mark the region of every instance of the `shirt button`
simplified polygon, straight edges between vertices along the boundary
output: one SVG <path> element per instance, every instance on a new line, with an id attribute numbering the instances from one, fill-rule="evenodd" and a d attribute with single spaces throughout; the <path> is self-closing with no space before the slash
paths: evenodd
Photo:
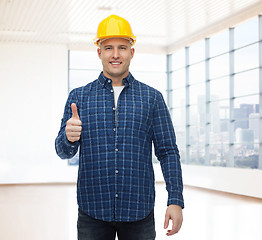
<path id="1" fill-rule="evenodd" d="M 115 151 L 118 152 L 118 149 L 116 147 Z"/>
<path id="2" fill-rule="evenodd" d="M 114 106 L 113 108 L 114 112 L 116 109 Z"/>
<path id="3" fill-rule="evenodd" d="M 115 173 L 118 174 L 118 172 L 120 171 L 116 170 Z"/>
<path id="4" fill-rule="evenodd" d="M 115 198 L 118 198 L 118 194 L 114 195 L 117 197 Z"/>
<path id="5" fill-rule="evenodd" d="M 115 91 L 111 89 L 111 92 L 113 92 Z"/>
<path id="6" fill-rule="evenodd" d="M 113 131 L 116 131 L 115 127 L 114 129 L 113 127 Z"/>
<path id="7" fill-rule="evenodd" d="M 110 81 L 112 80 L 108 80 L 108 83 L 112 82 Z"/>

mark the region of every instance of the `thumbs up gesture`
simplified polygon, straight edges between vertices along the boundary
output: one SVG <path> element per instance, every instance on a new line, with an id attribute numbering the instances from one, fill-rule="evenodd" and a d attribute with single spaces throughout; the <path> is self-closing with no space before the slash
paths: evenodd
<path id="1" fill-rule="evenodd" d="M 78 141 L 80 139 L 82 128 L 82 123 L 78 114 L 77 107 L 75 103 L 72 103 L 71 106 L 72 113 L 72 117 L 67 121 L 66 128 L 65 127 L 66 134 L 68 141 L 73 143 L 74 142 Z"/>

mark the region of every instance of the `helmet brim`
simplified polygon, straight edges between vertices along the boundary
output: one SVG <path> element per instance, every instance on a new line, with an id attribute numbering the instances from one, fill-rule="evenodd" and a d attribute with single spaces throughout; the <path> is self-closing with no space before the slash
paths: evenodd
<path id="1" fill-rule="evenodd" d="M 102 42 L 109 39 L 116 38 L 120 38 L 125 39 L 129 41 L 131 45 L 131 47 L 135 44 L 136 40 L 136 37 L 135 36 L 131 38 L 130 38 L 126 36 L 115 35 L 113 36 L 109 36 L 102 38 L 104 37 L 99 38 L 95 38 L 94 40 L 94 44 L 98 47 L 100 47 Z"/>

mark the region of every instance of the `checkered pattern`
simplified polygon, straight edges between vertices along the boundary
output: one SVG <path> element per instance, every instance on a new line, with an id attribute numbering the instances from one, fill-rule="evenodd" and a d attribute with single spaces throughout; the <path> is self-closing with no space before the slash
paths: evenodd
<path id="1" fill-rule="evenodd" d="M 77 187 L 77 195 L 79 207 L 90 216 L 105 221 L 119 221 L 124 222 L 141 220 L 147 216 L 154 207 L 155 196 L 154 177 L 152 162 L 152 142 L 154 143 L 155 153 L 161 165 L 168 193 L 168 204 L 176 204 L 183 207 L 183 198 L 182 193 L 183 189 L 179 154 L 176 144 L 176 138 L 169 113 L 163 98 L 160 92 L 134 79 L 131 73 L 123 80 L 124 88 L 119 97 L 116 109 L 114 102 L 114 94 L 111 80 L 107 78 L 101 73 L 98 79 L 87 85 L 73 90 L 69 96 L 65 108 L 60 130 L 56 140 L 56 152 L 63 159 L 74 157 L 80 145 L 79 173 Z M 72 116 L 70 105 L 76 102 L 82 125 L 81 140 L 72 144 L 68 142 L 65 133 L 66 122 Z"/>

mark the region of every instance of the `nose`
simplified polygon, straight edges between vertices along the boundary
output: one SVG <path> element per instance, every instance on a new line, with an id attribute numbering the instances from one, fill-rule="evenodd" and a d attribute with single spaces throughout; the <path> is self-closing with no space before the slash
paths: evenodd
<path id="1" fill-rule="evenodd" d="M 117 48 L 114 48 L 113 53 L 113 57 L 114 59 L 118 59 L 119 57 L 119 52 Z"/>

